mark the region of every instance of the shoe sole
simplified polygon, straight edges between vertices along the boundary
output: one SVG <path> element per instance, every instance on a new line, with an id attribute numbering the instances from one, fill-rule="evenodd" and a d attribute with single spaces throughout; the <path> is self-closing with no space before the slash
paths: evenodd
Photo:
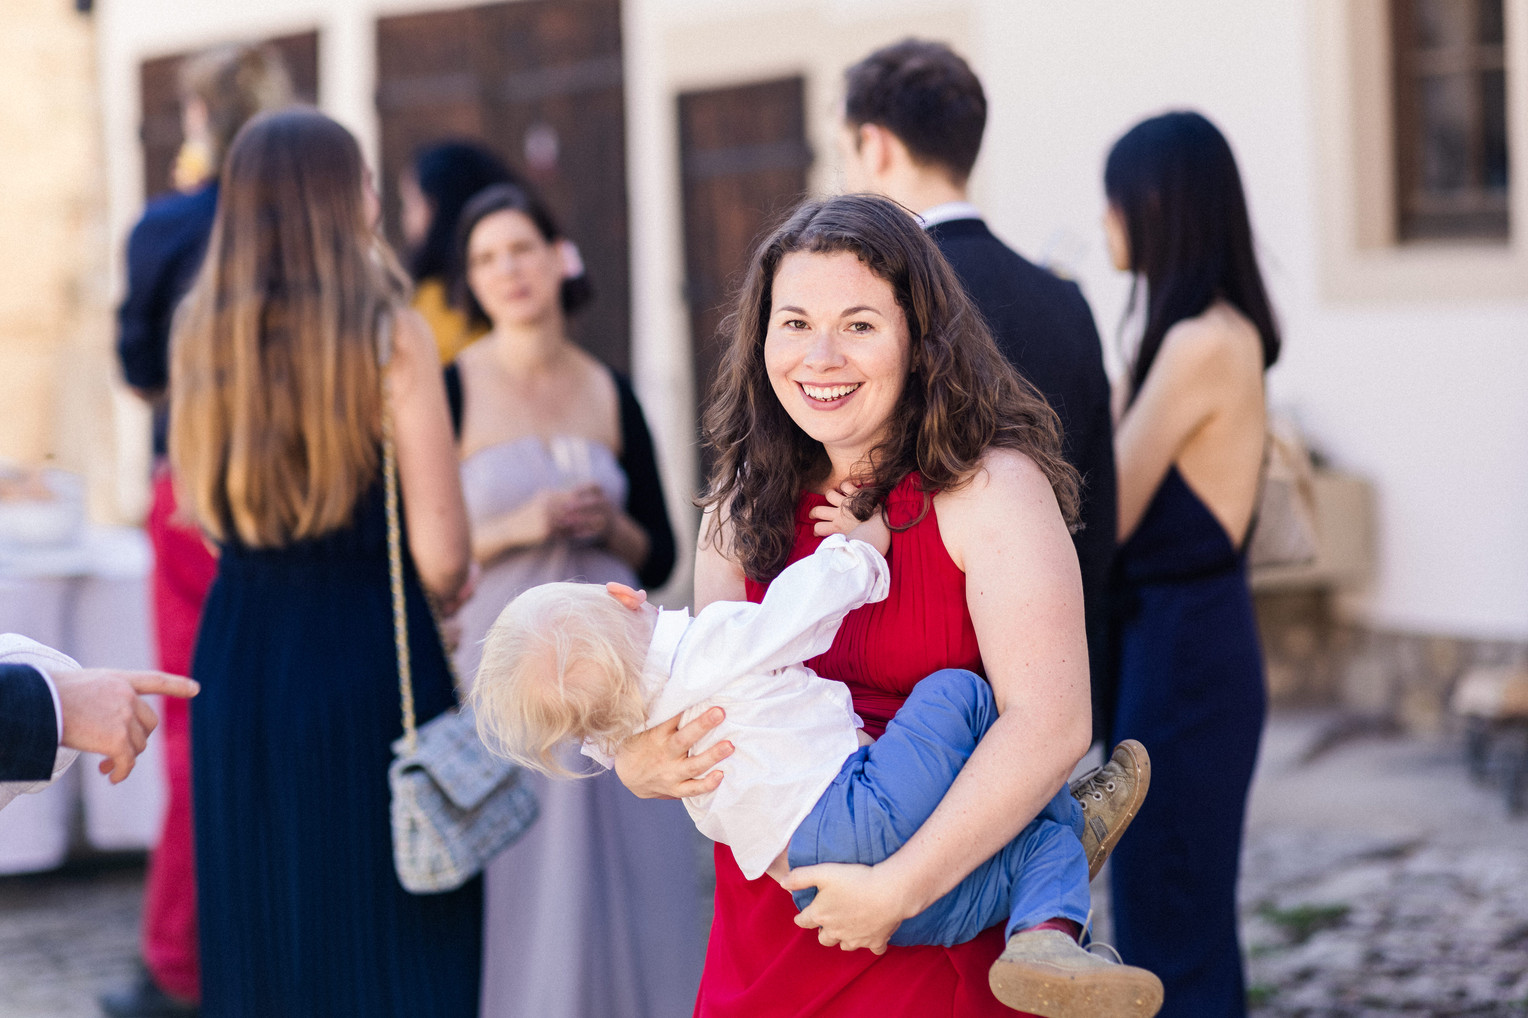
<path id="1" fill-rule="evenodd" d="M 1120 742 L 1110 760 L 1122 750 L 1127 752 L 1130 764 L 1136 778 L 1135 791 L 1118 823 L 1108 838 L 1101 840 L 1098 847 L 1088 860 L 1090 882 L 1096 878 L 1103 865 L 1135 817 L 1146 796 L 1150 783 L 1150 758 L 1144 746 L 1136 740 L 1131 739 Z"/>
<path id="2" fill-rule="evenodd" d="M 999 960 L 989 971 L 989 984 L 995 997 L 1008 1007 L 1046 1018 L 1150 1018 L 1158 1013 L 1163 1000 L 1163 989 L 1159 979 L 1146 970 L 1127 966 L 1114 966 L 1089 972 L 1085 975 L 1071 975 L 1028 964 L 1009 963 Z"/>

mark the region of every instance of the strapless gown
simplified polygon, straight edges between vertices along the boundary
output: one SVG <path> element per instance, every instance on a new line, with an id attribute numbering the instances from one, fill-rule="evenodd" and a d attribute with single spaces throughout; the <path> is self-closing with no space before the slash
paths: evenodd
<path id="1" fill-rule="evenodd" d="M 530 774 L 540 802 L 540 818 L 528 834 L 489 865 L 486 874 L 482 1015 L 486 1018 L 664 1018 L 685 1013 L 693 1003 L 704 951 L 705 910 L 697 879 L 698 836 L 680 802 L 638 800 L 609 772 L 581 780 L 553 780 Z M 462 462 L 461 473 L 469 516 L 474 525 L 514 509 L 542 489 L 596 481 L 616 505 L 625 503 L 628 481 L 610 449 L 584 439 L 527 437 L 481 449 Z M 518 593 L 540 583 L 567 580 L 638 582 L 630 567 L 601 547 L 560 541 L 511 553 L 485 568 L 474 596 L 461 611 L 462 641 L 455 657 L 460 675 L 470 683 L 479 662 L 481 639 L 504 606 Z M 566 762 L 581 767 L 588 762 L 573 752 Z"/>

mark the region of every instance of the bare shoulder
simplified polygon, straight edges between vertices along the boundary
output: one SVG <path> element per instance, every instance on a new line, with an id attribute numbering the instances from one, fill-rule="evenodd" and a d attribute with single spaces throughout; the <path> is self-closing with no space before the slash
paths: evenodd
<path id="1" fill-rule="evenodd" d="M 414 309 L 404 306 L 395 306 L 392 311 L 394 322 L 391 354 L 400 369 L 406 372 L 420 370 L 422 366 L 432 366 L 438 363 L 438 353 L 433 334 L 426 320 Z"/>
<path id="2" fill-rule="evenodd" d="M 968 557 L 980 549 L 996 550 L 1018 541 L 1026 543 L 1061 540 L 1070 548 L 1070 539 L 1049 479 L 1031 458 L 1018 450 L 994 448 L 985 453 L 979 466 L 965 484 L 939 493 L 935 499 L 941 534 L 953 561 L 965 572 Z"/>
<path id="3" fill-rule="evenodd" d="M 1178 322 L 1165 335 L 1152 371 L 1181 378 L 1211 377 L 1222 378 L 1228 374 L 1241 373 L 1251 365 L 1260 375 L 1262 353 L 1260 337 L 1251 322 L 1232 306 L 1224 302 L 1217 302 L 1198 316 Z"/>
<path id="4" fill-rule="evenodd" d="M 1049 480 L 1032 458 L 1016 449 L 993 448 L 985 452 L 978 466 L 966 482 L 959 486 L 940 493 L 936 498 L 936 506 L 944 516 L 947 509 L 960 513 L 980 511 L 989 507 L 1010 506 L 1019 503 L 1036 503 L 1056 506 L 1054 494 Z"/>
<path id="5" fill-rule="evenodd" d="M 592 395 L 597 395 L 601 402 L 614 406 L 618 404 L 618 393 L 612 370 L 603 362 L 583 349 L 574 346 L 573 350 L 581 384 Z"/>

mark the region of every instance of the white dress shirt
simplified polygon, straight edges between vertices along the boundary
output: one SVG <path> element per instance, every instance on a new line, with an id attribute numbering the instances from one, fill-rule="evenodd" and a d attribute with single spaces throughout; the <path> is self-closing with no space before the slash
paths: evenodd
<path id="1" fill-rule="evenodd" d="M 978 207 L 967 201 L 951 201 L 942 203 L 924 211 L 917 216 L 922 226 L 926 229 L 944 222 L 971 219 L 981 220 L 982 216 Z"/>
<path id="2" fill-rule="evenodd" d="M 699 830 L 711 839 L 729 845 L 746 879 L 762 876 L 858 745 L 857 730 L 862 727 L 845 684 L 821 677 L 801 663 L 828 651 L 845 615 L 864 604 L 885 599 L 890 588 L 887 561 L 868 543 L 832 534 L 812 554 L 787 567 L 771 583 L 762 603 L 714 602 L 692 619 L 687 611 L 660 611 L 644 669 L 648 729 L 680 713 L 683 724 L 719 704 L 727 717 L 690 751 L 695 756 L 721 740 L 731 740 L 736 751 L 718 766 L 725 776 L 716 790 L 682 800 Z M 613 761 L 595 747 L 585 745 L 584 753 L 609 768 Z"/>

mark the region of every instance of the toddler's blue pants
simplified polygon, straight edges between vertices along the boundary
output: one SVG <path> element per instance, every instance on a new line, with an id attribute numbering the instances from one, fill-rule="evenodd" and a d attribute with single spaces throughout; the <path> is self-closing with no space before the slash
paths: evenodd
<path id="1" fill-rule="evenodd" d="M 945 669 L 918 682 L 879 740 L 850 754 L 838 775 L 791 837 L 787 858 L 791 868 L 829 862 L 875 864 L 890 856 L 908 840 L 934 811 L 979 741 L 998 716 L 992 692 L 984 679 L 967 670 Z M 894 945 L 954 945 L 971 939 L 983 930 L 1006 920 L 1005 936 L 1056 917 L 1084 923 L 1089 910 L 1088 865 L 1078 836 L 1083 831 L 1081 808 L 1065 785 L 1035 819 L 1013 840 L 922 913 L 902 923 L 889 942 Z M 798 909 L 804 909 L 816 895 L 815 887 L 792 893 Z"/>

